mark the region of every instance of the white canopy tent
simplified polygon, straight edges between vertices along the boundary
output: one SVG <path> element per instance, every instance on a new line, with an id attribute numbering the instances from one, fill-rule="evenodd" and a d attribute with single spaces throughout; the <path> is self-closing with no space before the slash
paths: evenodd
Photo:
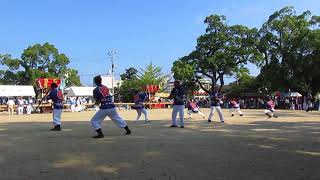
<path id="1" fill-rule="evenodd" d="M 84 97 L 93 96 L 93 91 L 95 87 L 68 87 L 70 88 L 66 88 L 65 91 L 67 92 L 66 95 L 66 96 L 73 97 L 71 96 Z"/>
<path id="2" fill-rule="evenodd" d="M 0 85 L 0 97 L 17 97 L 21 96 L 25 97 L 28 96 L 35 97 L 35 92 L 33 86 L 15 85 Z"/>
<path id="3" fill-rule="evenodd" d="M 285 97 L 302 97 L 302 95 L 298 92 L 287 92 L 289 93 L 285 93 Z"/>

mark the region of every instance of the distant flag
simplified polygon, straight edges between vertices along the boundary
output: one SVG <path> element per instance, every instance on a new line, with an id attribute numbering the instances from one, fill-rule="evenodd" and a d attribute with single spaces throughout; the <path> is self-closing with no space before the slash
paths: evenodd
<path id="1" fill-rule="evenodd" d="M 70 77 L 69 76 L 68 72 L 64 74 L 64 75 L 61 79 L 60 89 L 62 90 L 62 93 L 66 87 L 66 78 Z"/>
<path id="2" fill-rule="evenodd" d="M 66 86 L 65 78 L 62 78 L 61 81 L 60 88 L 62 91 L 63 92 Z"/>

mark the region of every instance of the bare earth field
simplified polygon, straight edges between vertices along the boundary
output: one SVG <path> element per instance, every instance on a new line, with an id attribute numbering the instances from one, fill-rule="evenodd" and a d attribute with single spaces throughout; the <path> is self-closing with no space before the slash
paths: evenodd
<path id="1" fill-rule="evenodd" d="M 145 125 L 143 120 L 136 123 L 132 121 L 136 115 L 135 110 L 125 110 L 119 111 L 121 115 L 128 123 L 133 132 L 130 136 L 124 135 L 124 130 L 117 127 L 109 120 L 105 120 L 103 124 L 105 139 L 94 139 L 90 137 L 96 134 L 92 129 L 89 122 L 94 112 L 87 112 L 75 113 L 67 112 L 63 113 L 62 125 L 63 131 L 59 132 L 51 132 L 47 130 L 52 127 L 51 118 L 52 114 L 37 114 L 8 117 L 4 114 L 0 114 L 0 180 L 111 180 L 115 179 L 154 180 L 162 179 L 167 180 L 230 180 L 320 180 L 320 112 L 307 113 L 303 111 L 278 111 L 279 119 L 267 119 L 262 110 L 244 110 L 244 117 L 231 117 L 227 110 L 223 111 L 227 122 L 223 124 L 217 121 L 217 113 L 214 122 L 209 124 L 206 120 L 194 114 L 194 119 L 186 119 L 186 128 L 169 128 L 171 113 L 170 109 L 149 111 L 152 122 Z M 204 109 L 203 111 L 207 116 L 210 109 Z"/>

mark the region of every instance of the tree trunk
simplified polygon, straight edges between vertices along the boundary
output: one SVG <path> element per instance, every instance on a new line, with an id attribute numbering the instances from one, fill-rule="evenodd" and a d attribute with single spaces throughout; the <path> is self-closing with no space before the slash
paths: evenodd
<path id="1" fill-rule="evenodd" d="M 216 82 L 216 78 L 214 77 L 215 78 L 211 78 L 212 84 L 211 88 L 211 92 L 213 92 L 215 90 Z"/>
<path id="2" fill-rule="evenodd" d="M 199 85 L 201 89 L 202 89 L 206 92 L 209 93 L 209 90 L 205 88 L 199 79 L 196 79 L 196 81 Z"/>
<path id="3" fill-rule="evenodd" d="M 222 88 L 224 85 L 224 83 L 223 74 L 219 74 L 220 85 L 219 90 L 219 94 L 221 92 Z"/>

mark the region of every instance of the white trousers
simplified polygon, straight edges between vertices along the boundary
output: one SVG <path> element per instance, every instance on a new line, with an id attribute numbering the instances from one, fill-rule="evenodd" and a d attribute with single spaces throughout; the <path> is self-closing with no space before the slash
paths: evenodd
<path id="1" fill-rule="evenodd" d="M 19 106 L 17 109 L 19 115 L 23 114 L 23 111 L 24 107 L 23 106 Z"/>
<path id="2" fill-rule="evenodd" d="M 236 110 L 240 115 L 243 114 L 240 109 L 241 108 L 230 108 L 229 111 L 231 112 L 232 116 Z"/>
<path id="3" fill-rule="evenodd" d="M 275 110 L 274 108 L 270 110 L 268 109 L 267 109 L 264 111 L 266 115 L 267 114 L 271 116 L 275 115 L 272 113 L 276 111 Z"/>
<path id="4" fill-rule="evenodd" d="M 71 105 L 71 112 L 75 112 L 76 107 L 73 103 L 73 105 Z"/>
<path id="5" fill-rule="evenodd" d="M 182 105 L 175 105 L 173 106 L 172 117 L 172 125 L 176 125 L 177 127 L 177 122 L 176 118 L 179 111 L 180 122 L 180 126 L 184 126 L 184 107 L 186 106 Z"/>
<path id="6" fill-rule="evenodd" d="M 127 126 L 127 124 L 119 115 L 116 110 L 116 108 L 111 108 L 113 109 L 101 109 L 95 113 L 96 114 L 92 117 L 91 122 L 92 127 L 96 130 L 101 128 L 101 124 L 104 119 L 108 116 L 112 121 L 120 127 L 123 128 Z"/>
<path id="7" fill-rule="evenodd" d="M 221 107 L 219 106 L 211 106 L 211 111 L 209 115 L 209 118 L 208 118 L 210 121 L 213 115 L 215 110 L 217 111 L 221 122 L 224 122 L 224 119 L 221 111 Z"/>
<path id="8" fill-rule="evenodd" d="M 295 110 L 295 105 L 291 105 L 290 108 L 290 110 Z"/>
<path id="9" fill-rule="evenodd" d="M 203 118 L 205 117 L 203 113 L 199 110 L 198 112 L 193 112 L 192 110 L 188 110 L 188 114 L 191 119 L 192 117 L 192 115 L 193 113 L 201 115 Z"/>
<path id="10" fill-rule="evenodd" d="M 32 105 L 28 105 L 27 108 L 27 114 L 31 114 L 31 113 L 33 109 Z"/>
<path id="11" fill-rule="evenodd" d="M 136 109 L 137 113 L 136 121 L 138 121 L 140 118 L 142 113 L 143 115 L 144 113 L 145 118 L 145 122 L 149 121 L 148 120 L 148 113 L 145 108 L 141 108 L 143 109 Z"/>
<path id="12" fill-rule="evenodd" d="M 60 125 L 61 123 L 61 119 L 62 109 L 53 109 L 53 121 L 54 125 Z"/>

